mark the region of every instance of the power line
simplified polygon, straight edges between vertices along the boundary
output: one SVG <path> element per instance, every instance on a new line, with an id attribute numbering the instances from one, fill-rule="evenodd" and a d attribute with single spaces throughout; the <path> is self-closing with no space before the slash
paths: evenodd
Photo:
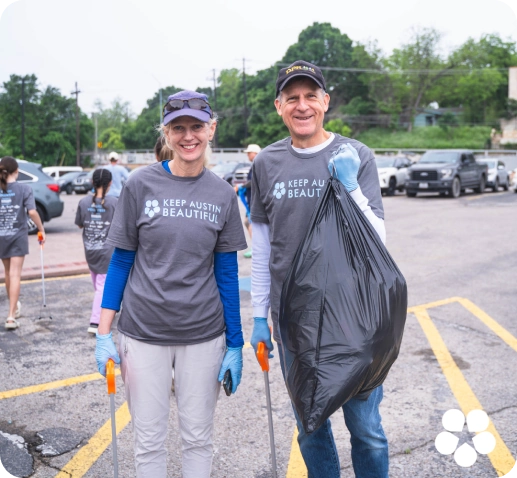
<path id="1" fill-rule="evenodd" d="M 331 67 L 319 66 L 320 70 L 333 71 L 339 71 L 357 73 L 367 73 L 387 75 L 404 74 L 422 74 L 439 73 L 445 69 L 406 69 L 408 70 L 396 69 L 391 70 L 383 69 L 350 68 L 338 67 Z M 452 68 L 446 69 L 447 70 L 441 74 L 447 75 L 466 74 L 474 72 L 489 71 L 494 71 L 507 72 L 509 68 L 493 68 L 487 67 L 485 68 L 468 68 L 470 69 Z M 289 64 L 281 63 L 280 66 L 289 66 Z"/>

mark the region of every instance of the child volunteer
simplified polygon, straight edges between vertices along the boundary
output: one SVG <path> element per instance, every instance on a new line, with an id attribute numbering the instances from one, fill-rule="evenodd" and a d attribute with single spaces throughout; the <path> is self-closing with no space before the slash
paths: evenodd
<path id="1" fill-rule="evenodd" d="M 243 338 L 241 326 L 236 252 L 247 247 L 240 219 L 236 195 L 231 186 L 204 167 L 205 157 L 216 128 L 214 115 L 205 95 L 191 91 L 182 91 L 169 97 L 163 111 L 163 133 L 174 159 L 150 165 L 129 178 L 119 200 L 107 242 L 115 247 L 106 282 L 95 355 L 100 373 L 105 374 L 105 364 L 109 358 L 120 364 L 133 425 L 136 472 L 138 478 L 165 478 L 167 452 L 165 447 L 173 369 L 182 445 L 182 477 L 187 478 L 209 478 L 213 453 L 212 435 L 214 411 L 225 372 L 230 370 L 234 394 L 241 379 Z M 115 314 L 120 308 L 123 296 L 123 306 L 117 328 L 119 333 L 118 354 L 110 330 Z"/>
<path id="2" fill-rule="evenodd" d="M 28 236 L 27 213 L 36 225 L 43 238 L 41 243 L 45 243 L 45 234 L 42 222 L 37 211 L 31 187 L 25 184 L 17 183 L 18 173 L 18 163 L 14 158 L 7 156 L 0 159 L 0 255 L 5 271 L 5 285 L 9 302 L 9 310 L 5 325 L 6 329 L 13 330 L 19 327 L 18 319 L 21 314 L 21 305 L 19 301 L 21 273 L 25 255 L 29 254 L 28 243 Z"/>
<path id="3" fill-rule="evenodd" d="M 109 170 L 102 168 L 94 171 L 92 179 L 95 194 L 84 198 L 79 202 L 76 215 L 75 224 L 84 230 L 82 235 L 86 259 L 90 272 L 95 292 L 88 331 L 89 333 L 96 334 L 100 318 L 101 305 L 106 276 L 113 251 L 113 246 L 106 244 L 106 241 L 118 199 L 112 196 L 105 196 L 111 187 L 112 175 Z"/>

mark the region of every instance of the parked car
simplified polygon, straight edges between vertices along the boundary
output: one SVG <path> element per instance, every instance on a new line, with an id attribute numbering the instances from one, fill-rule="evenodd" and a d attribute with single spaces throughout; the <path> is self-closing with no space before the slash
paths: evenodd
<path id="1" fill-rule="evenodd" d="M 65 191 L 67 195 L 68 195 L 72 194 L 73 190 L 73 180 L 77 178 L 80 175 L 85 173 L 79 172 L 70 172 L 66 174 L 57 179 L 57 183 L 59 184 L 60 188 L 60 192 L 61 192 Z"/>
<path id="2" fill-rule="evenodd" d="M 57 180 L 71 172 L 82 172 L 84 168 L 77 166 L 53 166 L 49 167 L 44 167 L 42 171 L 54 179 Z"/>
<path id="3" fill-rule="evenodd" d="M 251 168 L 251 164 L 248 164 L 236 170 L 234 174 L 233 179 L 231 184 L 234 186 L 242 184 L 244 184 L 248 181 L 247 177 L 249 172 Z"/>
<path id="4" fill-rule="evenodd" d="M 72 187 L 76 194 L 87 194 L 93 187 L 93 180 L 92 182 L 93 171 L 88 172 L 83 172 L 74 179 L 72 183 Z"/>
<path id="5" fill-rule="evenodd" d="M 484 192 L 488 174 L 488 165 L 476 162 L 472 151 L 464 150 L 436 150 L 426 152 L 421 158 L 419 162 L 411 166 L 408 170 L 408 179 L 405 185 L 407 197 L 415 197 L 418 192 L 438 192 L 442 195 L 446 195 L 457 199 L 466 188 L 471 188 L 478 193 Z"/>
<path id="6" fill-rule="evenodd" d="M 56 181 L 43 172 L 40 164 L 28 162 L 23 160 L 17 160 L 19 168 L 18 182 L 27 184 L 32 188 L 37 211 L 42 221 L 47 222 L 53 218 L 61 216 L 63 212 L 64 205 L 59 196 L 59 186 Z M 29 234 L 34 234 L 38 231 L 35 224 L 29 217 L 28 221 L 29 229 Z"/>
<path id="7" fill-rule="evenodd" d="M 251 167 L 251 163 L 225 162 L 227 163 L 220 163 L 215 166 L 210 170 L 220 177 L 226 181 L 230 184 L 233 184 L 234 175 L 237 170 L 244 167 Z"/>
<path id="8" fill-rule="evenodd" d="M 486 164 L 488 168 L 488 174 L 487 178 L 486 187 L 491 188 L 495 192 L 499 191 L 499 187 L 503 187 L 504 191 L 508 191 L 510 183 L 509 173 L 507 170 L 504 162 L 498 159 L 494 158 L 481 158 L 476 161 L 482 164 Z"/>
<path id="9" fill-rule="evenodd" d="M 394 195 L 396 190 L 403 191 L 405 186 L 405 183 L 408 178 L 408 167 L 412 165 L 412 163 L 407 157 L 393 156 L 378 156 L 375 158 L 378 171 L 379 181 L 381 188 L 381 193 L 390 196 Z"/>

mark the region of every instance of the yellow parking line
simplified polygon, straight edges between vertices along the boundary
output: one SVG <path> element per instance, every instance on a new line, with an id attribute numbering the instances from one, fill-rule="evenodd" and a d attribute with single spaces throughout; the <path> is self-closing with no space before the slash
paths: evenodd
<path id="1" fill-rule="evenodd" d="M 81 274 L 77 275 L 63 276 L 45 278 L 45 282 L 63 280 L 70 279 L 87 278 L 85 277 L 91 278 L 90 274 Z M 23 281 L 22 279 L 21 284 L 39 283 L 41 283 L 41 278 L 36 279 L 24 280 Z"/>
<path id="2" fill-rule="evenodd" d="M 454 395 L 460 407 L 465 415 L 474 409 L 478 409 L 482 410 L 483 408 L 450 353 L 438 330 L 432 321 L 427 311 L 424 307 L 414 307 L 413 312 L 417 318 L 427 338 Z M 496 440 L 496 446 L 493 452 L 488 455 L 493 465 L 499 476 L 509 472 L 516 463 L 510 451 L 497 431 L 492 420 L 490 424 L 487 430 L 492 433 Z"/>
<path id="3" fill-rule="evenodd" d="M 291 449 L 286 476 L 286 478 L 307 478 L 308 474 L 299 446 L 297 439 L 298 433 L 296 425 L 295 427 L 292 440 Z"/>
<path id="4" fill-rule="evenodd" d="M 491 330 L 513 349 L 517 352 L 517 339 L 515 337 L 481 309 L 469 300 L 465 298 L 458 298 L 458 302 L 487 326 Z"/>
<path id="5" fill-rule="evenodd" d="M 49 390 L 73 385 L 86 382 L 104 379 L 102 375 L 98 373 L 91 374 L 73 377 L 67 379 L 50 382 L 2 392 L 0 392 L 0 400 L 30 394 L 37 393 Z M 120 370 L 116 369 L 115 374 L 120 376 Z"/>
<path id="6" fill-rule="evenodd" d="M 457 297 L 453 297 L 449 298 L 437 301 L 408 308 L 407 312 L 412 313 L 416 310 L 422 309 L 427 309 L 437 307 L 444 305 L 447 305 L 454 302 L 458 302 L 461 298 Z"/>
<path id="7" fill-rule="evenodd" d="M 107 448 L 111 443 L 112 439 L 111 432 L 111 418 L 103 425 L 93 437 L 89 440 L 87 444 L 80 449 L 69 462 L 62 467 L 60 472 L 55 478 L 82 478 Z M 126 401 L 124 404 L 116 411 L 116 425 L 117 435 L 127 426 L 130 421 L 130 415 Z"/>

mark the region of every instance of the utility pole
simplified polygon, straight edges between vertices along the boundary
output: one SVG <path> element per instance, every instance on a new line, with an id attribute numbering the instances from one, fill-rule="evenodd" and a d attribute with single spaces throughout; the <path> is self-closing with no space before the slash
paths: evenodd
<path id="1" fill-rule="evenodd" d="M 76 119 L 76 166 L 80 166 L 80 136 L 79 117 L 78 96 L 79 92 L 77 82 L 75 84 L 75 90 L 70 94 L 75 94 L 76 96 L 76 109 L 75 113 Z"/>
<path id="2" fill-rule="evenodd" d="M 97 161 L 98 155 L 98 121 L 97 114 L 94 113 L 94 119 L 95 131 L 94 146 L 95 144 L 94 163 L 98 162 Z"/>
<path id="3" fill-rule="evenodd" d="M 25 157 L 25 82 L 26 76 L 22 77 L 21 100 L 21 145 L 22 155 L 23 159 L 27 159 Z"/>
<path id="4" fill-rule="evenodd" d="M 213 74 L 213 78 L 212 76 L 213 84 L 213 95 L 214 99 L 213 102 L 212 111 L 215 111 L 217 107 L 217 103 L 216 84 L 216 70 L 214 69 L 212 70 Z M 213 139 L 213 144 L 214 148 L 217 147 L 217 128 Z"/>
<path id="5" fill-rule="evenodd" d="M 248 136 L 248 127 L 247 122 L 248 118 L 247 99 L 246 83 L 245 68 L 245 58 L 243 58 L 243 82 L 244 104 L 244 137 L 245 141 Z"/>

